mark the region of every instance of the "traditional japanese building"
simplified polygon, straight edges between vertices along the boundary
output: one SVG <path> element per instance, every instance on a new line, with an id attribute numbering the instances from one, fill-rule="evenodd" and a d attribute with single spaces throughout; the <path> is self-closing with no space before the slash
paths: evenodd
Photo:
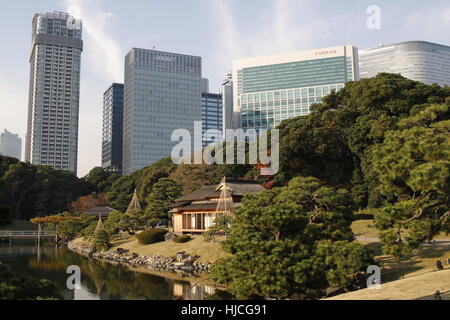
<path id="1" fill-rule="evenodd" d="M 87 210 L 82 211 L 82 213 L 97 217 L 99 217 L 100 215 L 101 218 L 106 220 L 112 212 L 116 211 L 116 209 L 111 208 L 105 205 L 96 205 Z"/>
<path id="2" fill-rule="evenodd" d="M 248 193 L 256 193 L 265 189 L 256 181 L 234 180 L 227 180 L 225 177 L 219 185 L 204 186 L 197 190 L 177 200 L 172 206 L 171 212 L 172 216 L 174 233 L 202 233 L 212 226 L 216 218 L 222 215 L 233 215 L 234 211 L 241 205 L 241 201 L 244 195 Z"/>

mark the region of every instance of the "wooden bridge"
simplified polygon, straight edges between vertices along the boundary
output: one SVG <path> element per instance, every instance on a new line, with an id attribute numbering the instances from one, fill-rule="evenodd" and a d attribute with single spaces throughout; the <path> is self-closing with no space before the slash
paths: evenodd
<path id="1" fill-rule="evenodd" d="M 56 233 L 53 231 L 4 231 L 0 231 L 0 239 L 7 239 L 11 240 L 16 239 L 35 239 L 33 240 L 55 238 L 56 240 Z"/>

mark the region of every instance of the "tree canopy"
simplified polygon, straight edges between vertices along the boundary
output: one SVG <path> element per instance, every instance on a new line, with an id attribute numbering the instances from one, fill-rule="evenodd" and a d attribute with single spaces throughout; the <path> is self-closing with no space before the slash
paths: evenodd
<path id="1" fill-rule="evenodd" d="M 71 172 L 55 170 L 47 166 L 38 166 L 12 160 L 6 157 L 0 156 L 0 196 L 0 203 L 9 209 L 9 215 L 12 219 L 19 220 L 27 220 L 31 218 L 49 215 L 58 213 L 68 209 L 69 204 L 81 196 L 89 194 L 95 191 L 95 187 L 89 183 L 83 180 L 78 178 Z"/>
<path id="2" fill-rule="evenodd" d="M 450 120 L 442 120 L 448 119 L 450 107 L 446 105 L 432 105 L 400 122 L 400 130 L 387 132 L 384 143 L 373 148 L 372 153 L 374 170 L 379 178 L 380 184 L 379 189 L 382 194 L 389 194 L 395 196 L 396 201 L 383 207 L 376 216 L 376 225 L 382 232 L 381 236 L 386 252 L 399 255 L 413 248 L 417 248 L 419 244 L 434 237 L 443 231 L 450 233 Z"/>
<path id="3" fill-rule="evenodd" d="M 219 283 L 227 285 L 227 290 L 238 297 L 258 296 L 263 297 L 286 298 L 295 293 L 320 296 L 321 291 L 329 286 L 347 286 L 353 284 L 355 275 L 365 270 L 371 261 L 371 255 L 363 246 L 352 242 L 353 236 L 350 227 L 352 220 L 352 202 L 350 194 L 345 190 L 324 186 L 317 178 L 294 178 L 287 187 L 276 188 L 259 193 L 246 195 L 234 218 L 229 235 L 223 246 L 232 256 L 218 264 L 213 271 L 213 279 Z"/>
<path id="4" fill-rule="evenodd" d="M 182 196 L 182 186 L 178 184 L 174 181 L 170 179 L 166 178 L 162 178 L 152 186 L 151 191 L 148 195 L 146 199 L 147 206 L 145 210 L 145 214 L 149 217 L 152 222 L 157 222 L 162 219 L 169 219 L 170 205 L 177 199 Z"/>

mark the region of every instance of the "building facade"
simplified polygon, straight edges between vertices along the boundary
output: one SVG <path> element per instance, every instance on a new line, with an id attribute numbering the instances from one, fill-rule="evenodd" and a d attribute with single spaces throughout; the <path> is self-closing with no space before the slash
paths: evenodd
<path id="1" fill-rule="evenodd" d="M 233 85 L 232 76 L 231 72 L 228 73 L 226 79 L 222 83 L 221 87 L 222 103 L 223 109 L 222 113 L 223 123 L 222 125 L 223 129 L 223 137 L 225 138 L 227 128 L 228 129 L 232 129 L 236 126 L 234 125 L 233 94 Z"/>
<path id="2" fill-rule="evenodd" d="M 25 160 L 34 164 L 47 165 L 56 169 L 77 172 L 78 135 L 80 78 L 81 55 L 83 48 L 81 20 L 77 20 L 65 13 L 55 12 L 54 13 L 36 14 L 33 19 L 32 38 L 32 46 L 30 60 L 30 77 L 28 121 L 26 139 Z"/>
<path id="3" fill-rule="evenodd" d="M 123 150 L 123 173 L 128 174 L 147 166 L 163 158 L 171 156 L 172 149 L 178 142 L 171 141 L 172 132 L 177 129 L 188 129 L 194 137 L 194 121 L 202 122 L 201 100 L 202 59 L 199 57 L 181 54 L 134 48 L 126 55 L 125 63 Z"/>
<path id="4" fill-rule="evenodd" d="M 430 85 L 435 84 L 443 86 L 450 85 L 450 47 L 448 46 L 422 41 L 411 41 L 388 45 L 381 45 L 376 48 L 362 50 L 359 54 L 360 64 L 360 74 L 361 78 L 369 78 L 383 72 L 399 74 L 409 79 L 422 82 Z"/>
<path id="5" fill-rule="evenodd" d="M 358 51 L 356 47 L 350 46 L 339 46 L 329 48 L 290 53 L 264 57 L 249 58 L 233 61 L 233 80 L 234 110 L 239 114 L 241 126 L 244 130 L 248 129 L 265 130 L 276 127 L 285 119 L 309 114 L 311 105 L 319 102 L 333 90 L 339 91 L 346 82 L 358 80 L 359 76 L 358 61 Z"/>
<path id="6" fill-rule="evenodd" d="M 223 130 L 223 122 L 222 95 L 215 93 L 209 93 L 209 83 L 207 79 L 203 79 L 202 92 L 202 137 L 203 135 L 202 144 L 203 148 L 213 143 L 217 140 L 222 141 L 224 136 L 222 134 Z"/>
<path id="7" fill-rule="evenodd" d="M 102 166 L 106 171 L 121 174 L 122 172 L 123 135 L 123 118 L 124 84 L 115 83 L 104 92 L 103 101 L 103 124 L 102 147 Z"/>
<path id="8" fill-rule="evenodd" d="M 16 134 L 14 134 L 5 129 L 3 133 L 0 134 L 0 155 L 11 157 L 16 159 L 21 160 L 22 150 L 22 139 Z"/>

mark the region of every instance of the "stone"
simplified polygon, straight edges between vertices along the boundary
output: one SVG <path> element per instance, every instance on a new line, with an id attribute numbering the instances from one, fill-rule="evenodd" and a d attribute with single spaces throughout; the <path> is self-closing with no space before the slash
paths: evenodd
<path id="1" fill-rule="evenodd" d="M 190 256 L 188 255 L 186 255 L 185 252 L 179 252 L 181 253 L 177 253 L 176 257 L 176 261 L 179 263 L 182 262 Z"/>
<path id="2" fill-rule="evenodd" d="M 139 257 L 140 256 L 136 253 L 132 253 L 129 257 L 130 260 L 133 260 Z"/>
<path id="3" fill-rule="evenodd" d="M 170 241 L 178 237 L 179 236 L 174 233 L 170 231 L 166 233 L 165 238 L 166 241 Z"/>
<path id="4" fill-rule="evenodd" d="M 116 250 L 117 254 L 121 255 L 129 252 L 130 251 L 122 248 L 117 248 Z"/>

